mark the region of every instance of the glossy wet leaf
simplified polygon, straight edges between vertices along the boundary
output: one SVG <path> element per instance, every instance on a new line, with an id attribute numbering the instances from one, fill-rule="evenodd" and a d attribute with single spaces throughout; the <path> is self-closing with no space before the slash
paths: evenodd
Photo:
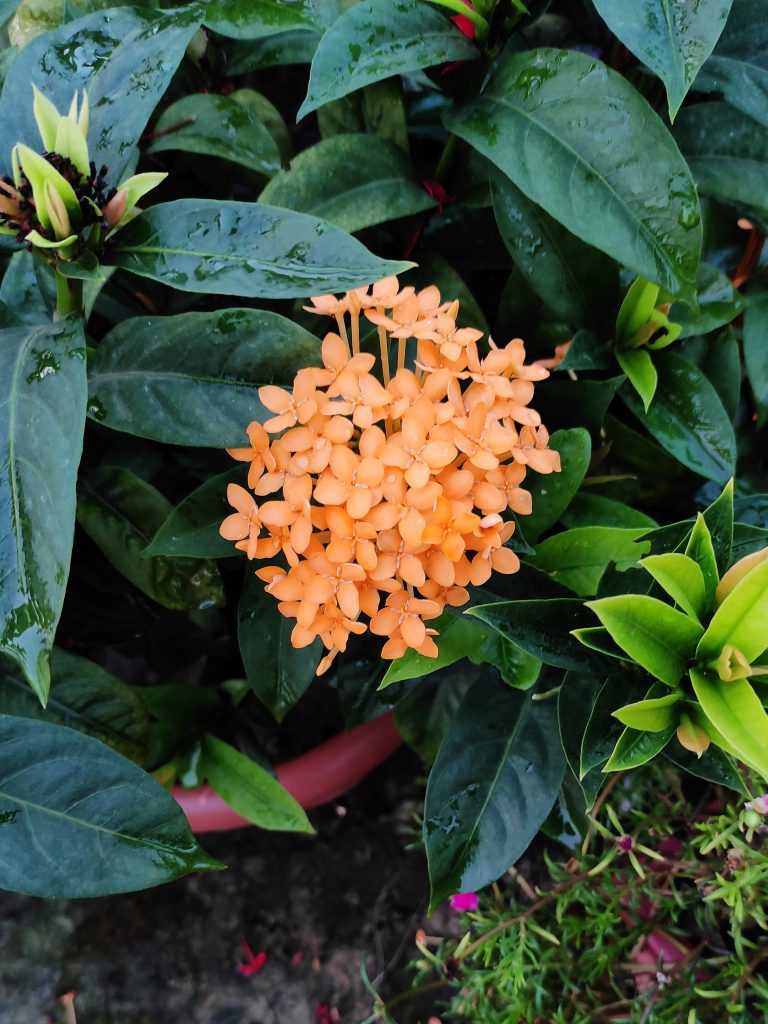
<path id="1" fill-rule="evenodd" d="M 0 886 L 37 897 L 81 898 L 146 889 L 197 871 L 219 869 L 222 865 L 208 857 L 194 839 L 182 812 L 171 796 L 141 768 L 97 740 L 66 727 L 3 714 L 0 718 L 0 800 L 5 815 L 2 827 L 3 857 L 0 863 Z"/>
<path id="2" fill-rule="evenodd" d="M 629 382 L 643 403 L 643 408 L 647 412 L 655 394 L 658 382 L 658 375 L 650 353 L 644 349 L 620 349 L 615 352 L 618 364 L 626 375 Z"/>
<path id="3" fill-rule="evenodd" d="M 729 788 L 748 798 L 749 794 L 730 756 L 718 747 L 711 745 L 700 758 L 694 753 L 683 748 L 674 738 L 664 752 L 664 756 L 678 768 L 692 775 Z"/>
<path id="4" fill-rule="evenodd" d="M 492 191 L 495 216 L 503 240 L 515 264 L 549 310 L 575 327 L 599 324 L 604 318 L 606 309 L 615 301 L 618 290 L 618 274 L 616 264 L 601 251 L 585 244 L 529 198 L 505 176 L 496 171 L 492 177 Z"/>
<path id="5" fill-rule="evenodd" d="M 639 541 L 646 531 L 646 527 L 622 528 L 606 526 L 583 526 L 557 534 L 539 543 L 534 556 L 529 559 L 530 563 L 551 575 L 581 596 L 589 596 L 596 593 L 600 580 L 609 564 L 614 563 L 619 571 L 636 564 L 650 548 L 650 543 Z"/>
<path id="6" fill-rule="evenodd" d="M 733 0 L 730 16 L 713 54 L 701 70 L 696 82 L 696 90 L 719 93 L 733 106 L 768 126 L 768 25 L 762 0 Z"/>
<path id="7" fill-rule="evenodd" d="M 124 320 L 103 339 L 90 366 L 88 414 L 91 418 L 111 428 L 170 444 L 218 447 L 248 446 L 245 427 L 253 420 L 262 420 L 271 415 L 259 402 L 258 387 L 264 384 L 290 385 L 298 367 L 319 364 L 319 341 L 304 329 L 276 313 L 250 309 L 230 309 L 209 313 L 185 313 L 172 317 L 143 317 Z"/>
<path id="8" fill-rule="evenodd" d="M 399 147 L 375 136 L 352 133 L 332 136 L 308 148 L 293 159 L 290 170 L 279 174 L 267 185 L 260 197 L 260 202 L 317 216 L 346 231 L 353 232 L 390 220 L 411 215 L 433 206 L 434 202 L 418 181 L 409 159 Z"/>
<path id="9" fill-rule="evenodd" d="M 341 15 L 323 36 L 313 59 L 307 96 L 298 113 L 297 120 L 324 104 L 385 78 L 449 62 L 470 60 L 477 57 L 477 50 L 440 11 L 418 0 L 363 0 Z"/>
<path id="10" fill-rule="evenodd" d="M 733 321 L 745 308 L 748 304 L 726 274 L 711 264 L 703 262 L 698 266 L 697 283 L 699 309 L 695 313 L 683 303 L 675 303 L 669 313 L 669 320 L 682 325 L 681 339 L 693 336 L 706 334 Z"/>
<path id="11" fill-rule="evenodd" d="M 275 831 L 314 832 L 303 810 L 273 775 L 264 768 L 230 745 L 207 732 L 203 740 L 202 769 L 213 789 L 237 813 L 262 829 Z"/>
<path id="12" fill-rule="evenodd" d="M 644 595 L 630 594 L 605 598 L 587 603 L 618 645 L 635 661 L 653 676 L 671 687 L 675 687 L 685 672 L 686 665 L 703 633 L 703 628 L 691 618 L 660 601 Z"/>
<path id="13" fill-rule="evenodd" d="M 36 269 L 36 257 L 30 251 L 22 250 L 11 257 L 0 285 L 0 300 L 9 306 L 16 318 L 25 323 L 35 325 L 48 325 L 52 318 L 40 289 L 36 272 L 46 272 L 38 265 Z"/>
<path id="14" fill-rule="evenodd" d="M 146 152 L 182 151 L 217 157 L 237 163 L 261 174 L 271 177 L 281 166 L 280 153 L 273 137 L 262 121 L 243 105 L 230 97 L 199 93 L 187 96 L 166 108 L 154 128 L 155 137 L 146 148 Z"/>
<path id="15" fill-rule="evenodd" d="M 709 56 L 726 24 L 732 0 L 690 0 L 684 3 L 667 0 L 594 0 L 596 9 L 613 33 L 646 65 L 661 78 L 666 87 L 670 116 L 673 119 L 702 65 Z"/>
<path id="16" fill-rule="evenodd" d="M 713 543 L 711 533 L 703 516 L 698 514 L 689 534 L 683 533 L 683 542 L 685 546 L 684 554 L 695 562 L 701 571 L 705 589 L 704 602 L 705 607 L 709 608 L 714 600 L 719 577 L 718 562 Z M 679 544 L 673 544 L 677 549 Z"/>
<path id="17" fill-rule="evenodd" d="M 768 561 L 763 561 L 752 568 L 736 585 L 724 599 L 713 616 L 700 642 L 696 652 L 697 659 L 702 662 L 717 658 L 726 644 L 730 644 L 743 654 L 750 664 L 768 648 Z"/>
<path id="18" fill-rule="evenodd" d="M 324 650 L 318 638 L 309 647 L 294 648 L 289 640 L 294 623 L 279 612 L 275 598 L 264 590 L 264 583 L 248 571 L 240 599 L 238 611 L 238 639 L 241 656 L 251 688 L 279 722 L 298 701 L 315 678 L 315 671 Z"/>
<path id="19" fill-rule="evenodd" d="M 108 166 L 110 185 L 117 186 L 151 115 L 181 61 L 187 45 L 201 22 L 198 8 L 192 5 L 176 11 L 158 11 L 131 6 L 93 13 L 35 38 L 21 51 L 8 72 L 0 103 L 0 137 L 8 141 L 0 157 L 4 171 L 9 170 L 10 145 L 18 140 L 38 150 L 41 141 L 32 115 L 33 94 L 30 83 L 34 81 L 59 110 L 67 110 L 74 91 L 87 87 L 90 106 L 88 139 L 91 160 Z"/>
<path id="20" fill-rule="evenodd" d="M 436 658 L 427 658 L 411 648 L 402 656 L 391 662 L 381 683 L 379 690 L 400 681 L 422 677 L 454 663 L 466 657 L 479 653 L 489 639 L 491 632 L 474 621 L 463 616 L 446 613 L 431 624 L 439 631 L 435 641 L 438 647 L 438 654 Z"/>
<path id="21" fill-rule="evenodd" d="M 311 30 L 296 29 L 277 33 L 254 40 L 244 41 L 233 45 L 227 67 L 228 73 L 234 76 L 245 72 L 278 66 L 301 64 L 310 64 L 319 43 L 321 33 Z"/>
<path id="22" fill-rule="evenodd" d="M 553 526 L 560 518 L 581 484 L 588 469 L 591 452 L 591 442 L 588 432 L 582 427 L 557 431 L 551 436 L 549 446 L 561 454 L 561 472 L 545 475 L 529 472 L 525 481 L 526 488 L 531 493 L 533 508 L 531 515 L 525 517 L 524 524 L 525 537 L 533 543 L 539 535 Z"/>
<path id="23" fill-rule="evenodd" d="M 603 769 L 604 772 L 627 771 L 645 764 L 664 750 L 675 733 L 676 724 L 671 724 L 662 730 L 651 732 L 644 732 L 628 727 L 623 731 Z"/>
<path id="24" fill-rule="evenodd" d="M 466 614 L 479 619 L 544 663 L 560 668 L 580 670 L 602 664 L 602 659 L 588 650 L 569 634 L 571 630 L 594 625 L 594 621 L 580 600 L 566 598 L 551 598 L 542 600 L 513 600 L 477 605 L 467 609 Z"/>
<path id="25" fill-rule="evenodd" d="M 126 469 L 106 466 L 92 472 L 82 484 L 77 510 L 78 522 L 116 568 L 133 584 L 164 607 L 174 610 L 203 609 L 224 604 L 224 594 L 221 580 L 214 563 L 201 559 L 177 559 L 164 556 L 147 557 L 142 554 L 152 538 L 171 512 L 173 506 L 157 490 Z"/>
<path id="26" fill-rule="evenodd" d="M 238 554 L 233 543 L 222 538 L 219 532 L 220 525 L 232 509 L 227 500 L 227 485 L 233 482 L 245 487 L 247 472 L 243 464 L 237 464 L 227 471 L 211 478 L 187 495 L 170 513 L 153 538 L 144 555 L 166 555 L 176 557 L 219 558 Z"/>
<path id="27" fill-rule="evenodd" d="M 626 388 L 622 390 L 621 395 L 628 407 L 658 442 L 683 465 L 704 477 L 723 483 L 733 475 L 736 457 L 736 446 L 733 427 L 718 395 L 711 383 L 696 366 L 672 352 L 656 353 L 655 363 L 659 376 L 659 383 L 654 400 L 647 412 L 643 411 L 641 401 L 633 390 Z"/>
<path id="28" fill-rule="evenodd" d="M 75 521 L 75 485 L 82 448 L 85 406 L 85 342 L 80 321 L 72 316 L 54 325 L 13 327 L 3 330 L 0 370 L 0 534 L 0 649 L 18 662 L 41 702 L 45 704 L 50 680 L 49 657 L 62 606 L 69 569 Z"/>
<path id="29" fill-rule="evenodd" d="M 203 19 L 206 26 L 219 34 L 236 39 L 253 39 L 269 37 L 279 33 L 300 29 L 312 29 L 320 27 L 322 4 L 317 0 L 205 0 Z"/>
<path id="30" fill-rule="evenodd" d="M 615 673 L 602 682 L 590 707 L 589 715 L 584 729 L 579 751 L 579 764 L 578 777 L 584 786 L 586 796 L 590 797 L 594 785 L 600 785 L 596 779 L 586 781 L 592 772 L 604 766 L 622 731 L 622 727 L 613 716 L 613 712 L 626 701 L 628 690 L 626 674 Z"/>
<path id="31" fill-rule="evenodd" d="M 627 529 L 642 527 L 653 529 L 657 524 L 650 516 L 621 502 L 585 491 L 576 494 L 561 518 L 563 525 L 569 529 L 593 525 L 616 527 Z"/>
<path id="32" fill-rule="evenodd" d="M 768 292 L 750 293 L 750 304 L 744 316 L 743 347 L 744 362 L 758 417 L 758 428 L 763 427 L 768 420 L 768 344 L 765 340 L 768 336 Z"/>
<path id="33" fill-rule="evenodd" d="M 581 673 L 569 671 L 564 676 L 557 699 L 558 725 L 564 752 L 569 767 L 583 794 L 587 811 L 591 808 L 604 780 L 599 770 L 591 769 L 583 778 L 579 778 L 580 773 L 582 742 L 592 713 L 605 682 L 605 677 L 594 673 Z M 610 730 L 613 724 L 607 719 L 606 728 Z"/>
<path id="34" fill-rule="evenodd" d="M 768 717 L 754 689 L 746 679 L 724 682 L 693 667 L 690 673 L 694 691 L 704 713 L 724 739 L 748 765 L 756 769 L 764 778 L 768 780 Z"/>
<path id="35" fill-rule="evenodd" d="M 181 199 L 146 210 L 116 234 L 108 262 L 136 274 L 157 280 L 183 291 L 271 298 L 291 298 L 350 289 L 408 269 L 410 262 L 381 260 L 348 234 L 312 216 L 265 205 L 225 201 Z"/>
<path id="36" fill-rule="evenodd" d="M 576 236 L 678 296 L 691 300 L 701 243 L 700 215 L 695 187 L 689 171 L 666 127 L 635 89 L 625 79 L 585 53 L 544 48 L 514 55 L 502 64 L 478 98 L 445 117 L 446 126 L 489 159 L 529 197 Z"/>
<path id="37" fill-rule="evenodd" d="M 768 199 L 764 185 L 768 167 L 768 125 L 761 124 L 725 103 L 705 102 L 686 107 L 675 124 L 675 138 L 692 171 L 700 192 L 731 204 L 741 213 L 755 218 L 764 225 L 768 223 Z"/>
<path id="38" fill-rule="evenodd" d="M 468 690 L 482 674 L 483 668 L 454 664 L 421 681 L 395 704 L 395 716 L 397 731 L 408 745 L 417 752 L 424 762 L 429 765 L 433 763 L 447 731 Z"/>
<path id="39" fill-rule="evenodd" d="M 548 814 L 556 798 L 565 768 L 553 702 L 534 703 L 521 692 L 482 680 L 470 690 L 449 729 L 438 754 L 428 782 L 424 813 L 424 831 L 431 887 L 431 909 L 453 893 L 480 889 L 502 875 L 525 851 Z"/>
<path id="40" fill-rule="evenodd" d="M 20 717 L 40 719 L 50 723 L 64 725 L 91 736 L 112 747 L 132 760 L 142 763 L 148 743 L 149 720 L 138 690 L 129 686 L 94 662 L 59 648 L 53 648 L 51 659 L 51 688 L 47 707 L 43 710 L 18 671 L 14 670 L 10 661 L 0 661 L 0 706 L 4 713 Z"/>

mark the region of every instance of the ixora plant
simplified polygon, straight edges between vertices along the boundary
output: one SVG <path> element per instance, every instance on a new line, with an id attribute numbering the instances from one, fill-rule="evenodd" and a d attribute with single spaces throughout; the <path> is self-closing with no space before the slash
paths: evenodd
<path id="1" fill-rule="evenodd" d="M 594 832 L 588 816 L 622 771 L 664 772 L 695 799 L 711 787 L 730 791 L 734 829 L 759 861 L 768 777 L 768 484 L 766 480 L 768 277 L 764 259 L 768 125 L 765 10 L 760 0 L 708 0 L 671 6 L 662 20 L 652 0 L 483 2 L 408 0 L 205 0 L 163 8 L 51 3 L 46 26 L 31 1 L 1 3 L 0 113 L 0 886 L 36 895 L 82 896 L 137 889 L 220 866 L 201 850 L 180 807 L 201 794 L 263 829 L 311 830 L 302 804 L 316 803 L 277 761 L 297 754 L 298 736 L 316 735 L 312 772 L 346 726 L 359 749 L 377 729 L 383 754 L 403 738 L 429 766 L 423 833 L 434 905 L 498 880 L 540 834 L 573 846 Z"/>

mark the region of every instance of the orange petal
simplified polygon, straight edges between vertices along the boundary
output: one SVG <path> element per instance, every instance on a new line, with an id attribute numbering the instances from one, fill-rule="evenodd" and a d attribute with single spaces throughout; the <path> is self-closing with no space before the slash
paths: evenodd
<path id="1" fill-rule="evenodd" d="M 231 541 L 236 541 L 241 540 L 249 535 L 249 523 L 240 513 L 234 513 L 226 518 L 222 523 L 219 529 L 220 535 L 225 539 Z"/>
<path id="2" fill-rule="evenodd" d="M 349 484 L 337 479 L 333 476 L 329 474 L 321 477 L 315 486 L 314 495 L 314 499 L 321 504 L 328 505 L 340 505 L 345 503 L 350 493 L 351 489 Z"/>
<path id="3" fill-rule="evenodd" d="M 401 625 L 401 633 L 403 638 L 410 647 L 416 649 L 421 646 L 426 636 L 426 628 L 424 623 L 421 619 L 414 615 L 407 615 L 404 619 Z"/>
<path id="4" fill-rule="evenodd" d="M 270 501 L 261 506 L 260 513 L 262 521 L 271 527 L 281 527 L 291 525 L 296 517 L 295 513 L 286 502 L 276 501 Z"/>
<path id="5" fill-rule="evenodd" d="M 292 395 L 287 391 L 273 385 L 266 385 L 259 388 L 258 392 L 259 398 L 263 405 L 272 412 L 278 414 L 291 407 L 292 401 Z"/>

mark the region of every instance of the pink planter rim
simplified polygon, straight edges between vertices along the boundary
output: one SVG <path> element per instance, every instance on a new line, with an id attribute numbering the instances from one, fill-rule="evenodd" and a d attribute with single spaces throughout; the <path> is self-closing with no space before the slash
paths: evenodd
<path id="1" fill-rule="evenodd" d="M 394 713 L 390 712 L 348 732 L 344 732 L 276 768 L 276 777 L 306 811 L 337 798 L 352 788 L 394 752 L 403 743 L 394 723 Z M 253 824 L 233 811 L 207 784 L 189 791 L 177 786 L 170 791 L 184 812 L 194 833 L 202 833 L 235 829 Z"/>

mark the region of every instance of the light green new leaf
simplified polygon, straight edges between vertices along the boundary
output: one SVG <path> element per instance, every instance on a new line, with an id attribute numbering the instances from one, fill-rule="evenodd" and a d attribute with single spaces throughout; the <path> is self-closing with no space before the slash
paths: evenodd
<path id="1" fill-rule="evenodd" d="M 183 291 L 253 297 L 290 298 L 347 290 L 411 268 L 411 262 L 378 259 L 353 237 L 315 217 L 261 204 L 193 199 L 180 199 L 147 209 L 114 235 L 108 263 Z"/>
<path id="2" fill-rule="evenodd" d="M 291 386 L 297 367 L 320 364 L 320 342 L 302 327 L 273 312 L 239 308 L 206 313 L 192 312 L 170 317 L 148 316 L 124 320 L 101 341 L 90 366 L 88 416 L 108 427 L 169 444 L 214 447 L 248 446 L 245 427 L 253 420 L 263 420 L 271 415 L 259 401 L 258 386 L 265 384 Z"/>
<path id="3" fill-rule="evenodd" d="M 637 57 L 662 79 L 667 90 L 670 118 L 673 120 L 698 71 L 711 53 L 726 23 L 732 0 L 687 0 L 681 3 L 676 0 L 593 0 L 598 12 L 611 30 Z"/>
<path id="4" fill-rule="evenodd" d="M 743 761 L 757 770 L 764 778 L 768 780 L 768 716 L 753 688 L 747 679 L 726 682 L 713 678 L 694 668 L 690 674 L 696 696 L 706 717 L 725 740 L 728 745 Z"/>
<path id="5" fill-rule="evenodd" d="M 691 558 L 684 554 L 671 552 L 646 557 L 639 563 L 686 613 L 699 620 L 708 607 L 704 577 L 700 566 Z"/>
<path id="6" fill-rule="evenodd" d="M 701 571 L 705 589 L 704 604 L 706 608 L 712 607 L 719 579 L 718 565 L 710 531 L 702 514 L 698 513 L 685 549 L 685 555 L 693 560 Z"/>
<path id="7" fill-rule="evenodd" d="M 692 301 L 702 235 L 698 200 L 693 179 L 668 130 L 639 93 L 624 78 L 590 56 L 577 52 L 545 48 L 516 54 L 502 64 L 478 98 L 445 116 L 446 126 L 493 162 L 534 202 L 581 239 L 673 293 Z"/>
<path id="8" fill-rule="evenodd" d="M 280 152 L 272 135 L 263 122 L 249 109 L 231 97 L 200 93 L 195 93 L 172 104 L 162 114 L 155 127 L 155 137 L 145 149 L 149 153 L 168 151 L 182 151 L 217 157 L 240 164 L 256 172 L 270 177 L 281 168 Z"/>
<path id="9" fill-rule="evenodd" d="M 658 375 L 649 352 L 645 349 L 617 349 L 615 353 L 618 362 L 622 369 L 642 400 L 645 412 L 647 412 L 656 391 L 658 380 Z"/>
<path id="10" fill-rule="evenodd" d="M 203 758 L 202 771 L 217 794 L 237 813 L 259 827 L 267 830 L 312 833 L 313 829 L 301 807 L 273 775 L 258 764 L 225 742 L 206 732 L 203 741 Z"/>
<path id="11" fill-rule="evenodd" d="M 410 161 L 401 148 L 376 136 L 353 133 L 333 136 L 308 148 L 293 159 L 290 170 L 277 175 L 266 187 L 259 198 L 260 202 L 318 216 L 342 229 L 351 232 L 422 211 L 435 204 L 418 181 Z"/>
<path id="12" fill-rule="evenodd" d="M 660 697 L 650 697 L 638 702 L 626 705 L 613 712 L 613 716 L 626 726 L 634 730 L 639 730 L 651 732 L 658 732 L 666 729 L 677 722 L 677 716 L 674 709 L 683 698 L 682 692 L 676 692 Z"/>
<path id="13" fill-rule="evenodd" d="M 9 327 L 3 330 L 0 365 L 0 513 L 0 649 L 18 662 L 41 702 L 45 705 L 50 681 L 49 657 L 62 607 L 69 570 L 75 522 L 75 487 L 82 448 L 86 398 L 85 340 L 80 319 L 70 317 L 53 325 Z"/>
<path id="14" fill-rule="evenodd" d="M 470 60 L 478 56 L 477 50 L 442 13 L 420 0 L 362 0 L 340 16 L 322 37 L 311 66 L 308 94 L 297 115 L 297 121 L 318 107 L 379 80 L 424 68 L 455 61 Z"/>
<path id="15" fill-rule="evenodd" d="M 700 642 L 695 655 L 699 661 L 717 658 L 726 644 L 730 644 L 741 652 L 750 664 L 768 647 L 768 559 L 758 564 L 742 578 L 718 608 Z"/>
<path id="16" fill-rule="evenodd" d="M 630 594 L 605 598 L 587 603 L 587 607 L 591 608 L 619 646 L 652 675 L 671 687 L 675 687 L 681 678 L 704 629 L 688 616 L 651 597 Z"/>
<path id="17" fill-rule="evenodd" d="M 604 773 L 630 770 L 646 763 L 662 751 L 674 734 L 677 726 L 673 723 L 658 731 L 652 732 L 639 731 L 629 727 L 624 730 L 618 740 L 608 760 L 602 769 Z"/>
<path id="18" fill-rule="evenodd" d="M 439 652 L 437 658 L 428 658 L 411 649 L 391 663 L 378 688 L 383 689 L 396 682 L 417 678 L 430 674 L 478 651 L 488 641 L 492 631 L 484 629 L 478 623 L 464 617 L 447 613 L 429 624 L 439 632 L 435 640 Z"/>
<path id="19" fill-rule="evenodd" d="M 638 539 L 648 531 L 645 527 L 630 529 L 601 526 L 586 526 L 572 529 L 548 538 L 537 545 L 535 555 L 529 558 L 529 562 L 552 576 L 581 596 L 589 596 L 596 593 L 601 579 L 608 566 L 613 562 L 620 571 L 635 564 L 650 548 L 650 542 L 638 543 Z"/>

